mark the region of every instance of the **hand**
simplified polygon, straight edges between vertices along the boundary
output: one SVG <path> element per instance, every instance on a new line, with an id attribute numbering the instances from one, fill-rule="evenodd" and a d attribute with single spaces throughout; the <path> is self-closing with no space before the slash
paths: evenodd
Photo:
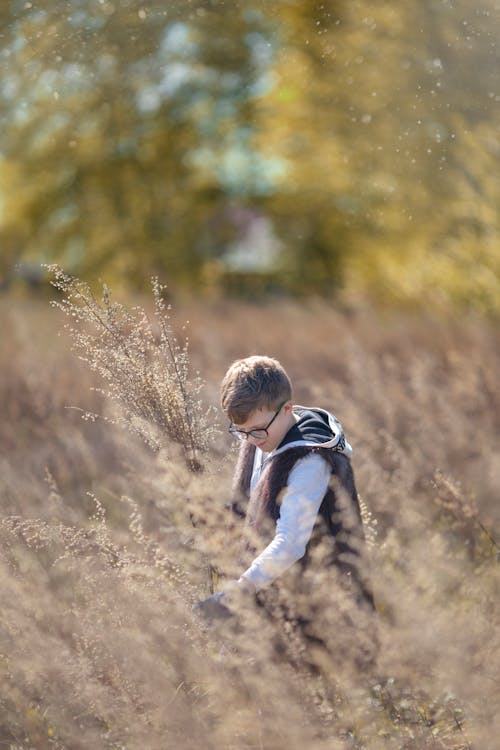
<path id="1" fill-rule="evenodd" d="M 245 579 L 241 577 L 239 580 L 229 581 L 221 592 L 215 593 L 195 604 L 192 608 L 193 612 L 200 615 L 208 621 L 223 621 L 233 617 L 241 604 L 247 604 L 246 600 L 249 594 L 254 594 L 256 590 L 254 585 Z"/>

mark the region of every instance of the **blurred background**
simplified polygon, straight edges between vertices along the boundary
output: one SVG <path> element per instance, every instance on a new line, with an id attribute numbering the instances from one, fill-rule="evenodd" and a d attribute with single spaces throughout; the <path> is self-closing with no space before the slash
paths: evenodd
<path id="1" fill-rule="evenodd" d="M 475 310 L 492 314 L 499 309 L 500 12 L 496 0 L 410 0 L 393 4 L 376 0 L 273 0 L 168 0 L 5 0 L 0 7 L 2 73 L 0 90 L 0 288 L 43 283 L 40 263 L 55 262 L 79 276 L 141 290 L 156 273 L 174 289 L 209 295 L 228 294 L 253 298 L 263 295 L 319 295 L 342 303 Z"/>
<path id="2" fill-rule="evenodd" d="M 500 691 L 500 465 L 495 450 L 500 432 L 498 315 L 500 311 L 500 0 L 98 0 L 0 0 L 0 589 L 0 745 L 16 750 L 166 750 L 249 750 L 256 747 L 278 750 L 481 750 L 498 746 Z M 296 402 L 326 407 L 338 416 L 354 449 L 355 480 L 369 516 L 369 562 L 376 599 L 381 646 L 375 673 L 343 662 L 345 623 L 330 581 L 316 587 L 332 646 L 321 657 L 320 676 L 301 671 L 301 642 L 290 641 L 280 658 L 266 650 L 277 634 L 271 627 L 232 649 L 204 634 L 192 617 L 191 605 L 217 587 L 212 571 L 237 578 L 240 534 L 225 514 L 235 457 L 219 405 L 219 384 L 231 360 L 264 352 L 281 360 L 294 381 Z M 169 392 L 159 356 L 145 332 L 148 319 L 158 326 L 151 297 L 150 276 L 159 276 L 172 302 L 172 351 L 184 369 L 188 334 L 191 384 L 206 383 L 196 407 L 220 431 L 208 453 L 206 473 L 189 473 L 172 438 L 157 454 L 139 438 L 133 404 Z M 100 307 L 100 294 L 84 310 L 102 325 L 77 327 L 77 308 L 62 304 L 73 326 L 48 303 L 51 262 L 97 289 L 107 283 L 120 304 Z"/>

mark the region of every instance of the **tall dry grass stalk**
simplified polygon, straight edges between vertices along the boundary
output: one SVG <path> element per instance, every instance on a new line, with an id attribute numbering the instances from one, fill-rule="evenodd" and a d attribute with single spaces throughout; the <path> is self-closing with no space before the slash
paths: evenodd
<path id="1" fill-rule="evenodd" d="M 165 303 L 164 296 L 166 289 L 157 279 L 152 279 L 153 317 L 152 321 L 143 306 L 129 308 L 120 303 L 112 301 L 109 289 L 104 284 L 101 299 L 97 298 L 88 283 L 66 273 L 55 264 L 47 267 L 54 277 L 53 285 L 63 296 L 63 300 L 54 300 L 53 305 L 64 312 L 70 320 L 66 325 L 74 348 L 78 355 L 107 384 L 102 394 L 120 406 L 120 413 L 112 419 L 139 435 L 155 451 L 173 443 L 181 447 L 185 460 L 191 470 L 198 471 L 202 469 L 201 454 L 207 454 L 215 429 L 210 422 L 210 410 L 204 407 L 200 397 L 203 383 L 199 375 L 191 372 L 187 337 L 182 345 L 172 330 L 169 318 L 170 307 Z M 96 415 L 87 412 L 86 416 L 93 419 Z"/>
<path id="2" fill-rule="evenodd" d="M 121 407 L 120 395 L 102 384 L 102 377 L 113 370 L 124 394 L 128 357 L 119 349 L 90 369 L 68 354 L 70 338 L 56 336 L 60 320 L 41 304 L 0 299 L 4 334 L 0 340 L 0 474 L 0 742 L 12 750 L 88 750 L 164 750 L 168 748 L 242 750 L 495 750 L 500 732 L 500 577 L 497 559 L 500 522 L 498 499 L 499 468 L 494 451 L 500 420 L 496 384 L 500 353 L 494 328 L 482 320 L 449 321 L 344 315 L 316 303 L 251 307 L 223 301 L 209 307 L 187 302 L 179 313 L 192 321 L 190 355 L 194 366 L 205 374 L 209 404 L 215 406 L 218 383 L 230 360 L 261 351 L 282 359 L 296 383 L 296 401 L 330 407 L 342 420 L 355 450 L 353 464 L 362 498 L 379 525 L 368 555 L 378 611 L 375 622 L 363 619 L 326 569 L 313 575 L 310 595 L 295 604 L 313 620 L 308 639 L 286 619 L 287 591 L 281 591 L 272 615 L 243 601 L 238 620 L 211 631 L 192 617 L 191 604 L 209 592 L 208 564 L 230 578 L 239 575 L 239 526 L 224 510 L 230 487 L 230 466 L 224 462 L 218 471 L 192 471 L 190 443 L 176 455 L 177 436 L 162 436 L 148 406 L 140 407 L 139 428 L 124 432 L 118 423 L 83 421 L 71 405 L 110 416 L 110 398 Z M 76 318 L 84 346 L 117 346 L 111 334 Z M 151 443 L 141 431 L 149 421 L 154 425 Z M 137 364 L 157 356 L 137 354 Z M 136 420 L 132 408 L 121 417 Z"/>

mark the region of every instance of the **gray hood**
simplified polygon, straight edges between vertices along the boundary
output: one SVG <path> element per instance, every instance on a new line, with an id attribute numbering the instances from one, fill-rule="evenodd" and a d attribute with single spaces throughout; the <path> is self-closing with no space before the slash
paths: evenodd
<path id="1" fill-rule="evenodd" d="M 313 447 L 330 448 L 351 458 L 352 454 L 352 448 L 345 438 L 342 427 L 338 419 L 332 414 L 320 408 L 295 405 L 292 410 L 298 419 L 295 425 L 291 427 L 280 444 L 269 456 L 273 456 L 295 447 Z"/>

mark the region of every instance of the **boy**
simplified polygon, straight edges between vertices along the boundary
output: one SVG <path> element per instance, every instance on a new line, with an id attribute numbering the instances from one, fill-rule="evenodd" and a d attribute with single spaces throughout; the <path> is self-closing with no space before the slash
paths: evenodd
<path id="1" fill-rule="evenodd" d="M 328 553 L 322 564 L 335 566 L 356 598 L 372 603 L 370 593 L 365 587 L 358 569 L 359 553 L 363 540 L 362 526 L 354 479 L 350 463 L 352 450 L 337 419 L 324 410 L 293 405 L 290 379 L 279 361 L 265 356 L 254 356 L 238 360 L 231 365 L 221 384 L 221 405 L 230 422 L 229 433 L 242 442 L 235 474 L 233 511 L 246 519 L 246 524 L 262 535 L 261 549 L 239 579 L 195 606 L 204 615 L 211 618 L 224 618 L 230 616 L 232 593 L 237 589 L 256 593 L 269 586 L 300 561 L 299 573 L 308 567 L 312 551 L 326 538 Z"/>

